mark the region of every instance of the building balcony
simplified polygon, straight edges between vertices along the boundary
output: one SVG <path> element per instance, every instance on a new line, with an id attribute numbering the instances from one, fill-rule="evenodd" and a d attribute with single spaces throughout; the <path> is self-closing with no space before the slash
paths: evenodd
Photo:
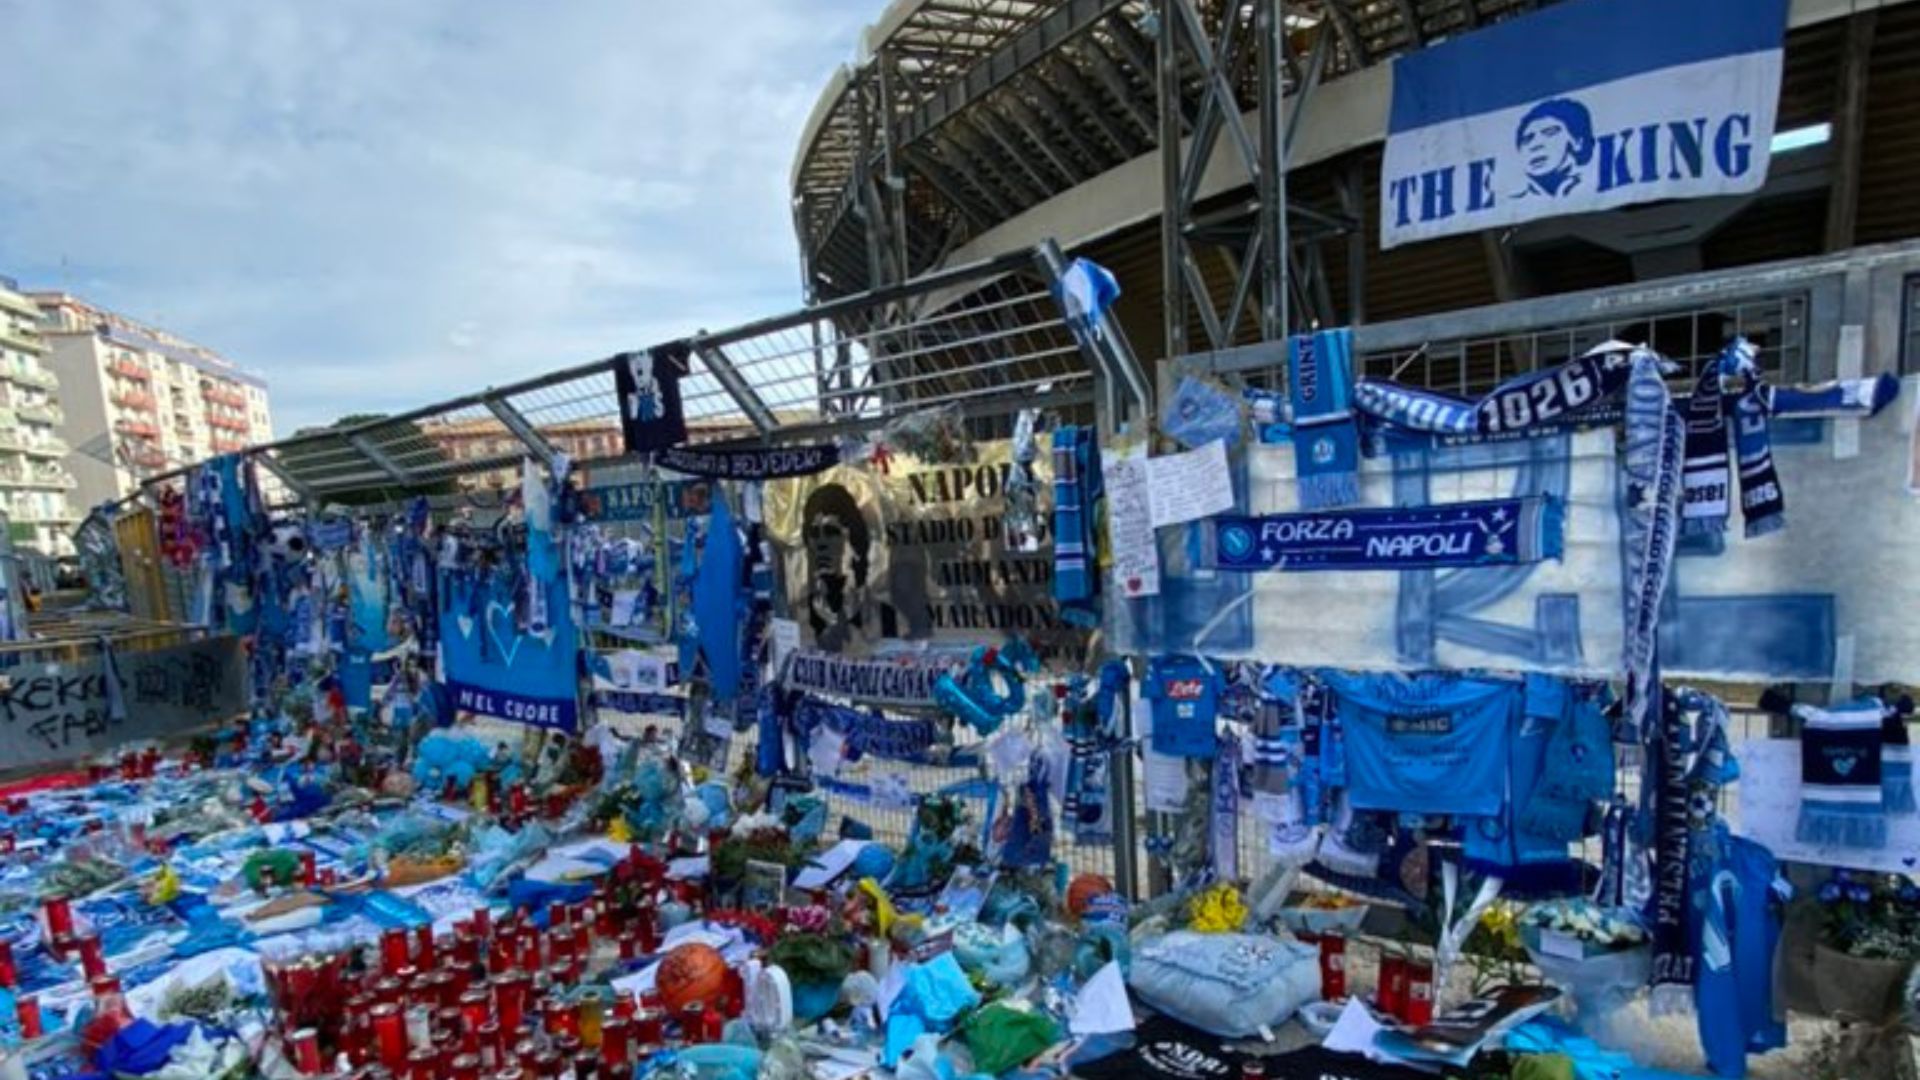
<path id="1" fill-rule="evenodd" d="M 153 395 L 143 391 L 130 390 L 117 392 L 111 395 L 110 400 L 117 406 L 129 410 L 150 413 L 156 411 L 157 401 Z"/>
<path id="2" fill-rule="evenodd" d="M 24 421 L 52 425 L 60 425 L 64 419 L 64 412 L 57 407 L 49 405 L 24 405 L 16 408 L 16 415 Z"/>
<path id="3" fill-rule="evenodd" d="M 44 340 L 38 333 L 14 327 L 4 321 L 0 321 L 0 343 L 36 355 L 44 354 L 48 349 Z"/>
<path id="4" fill-rule="evenodd" d="M 145 383 L 150 383 L 152 377 L 147 368 L 142 365 L 123 359 L 117 359 L 108 364 L 108 370 L 113 373 L 132 380 Z"/>
<path id="5" fill-rule="evenodd" d="M 207 402 L 245 410 L 248 403 L 244 393 L 209 382 L 201 385 L 201 396 Z"/>
<path id="6" fill-rule="evenodd" d="M 165 467 L 167 463 L 167 459 L 164 453 L 157 449 L 143 449 L 130 451 L 127 455 L 127 461 L 135 467 L 146 469 L 159 469 Z"/>
<path id="7" fill-rule="evenodd" d="M 66 456 L 70 448 L 64 440 L 53 438 L 34 442 L 22 441 L 21 449 L 30 456 L 36 456 L 52 458 L 61 458 Z"/>
<path id="8" fill-rule="evenodd" d="M 114 423 L 115 430 L 123 434 L 152 439 L 158 438 L 160 433 L 157 425 L 146 421 L 123 419 Z"/>
<path id="9" fill-rule="evenodd" d="M 0 466 L 0 487 L 12 488 L 68 490 L 77 487 L 77 480 L 63 469 L 48 470 L 40 467 L 28 468 L 18 465 Z"/>
<path id="10" fill-rule="evenodd" d="M 230 439 L 215 437 L 210 440 L 212 450 L 218 454 L 234 453 L 244 451 L 250 447 L 250 443 L 242 439 Z"/>
<path id="11" fill-rule="evenodd" d="M 8 511 L 11 520 L 17 522 L 53 524 L 79 521 L 80 517 L 75 507 L 64 501 L 50 508 L 27 503 L 17 505 Z"/>
<path id="12" fill-rule="evenodd" d="M 38 369 L 22 371 L 0 369 L 0 376 L 10 380 L 17 384 L 42 390 L 55 391 L 59 390 L 59 379 L 51 372 Z"/>
<path id="13" fill-rule="evenodd" d="M 249 431 L 249 425 L 245 419 L 225 416 L 213 413 L 208 413 L 207 422 L 210 427 L 236 432 L 244 434 Z"/>

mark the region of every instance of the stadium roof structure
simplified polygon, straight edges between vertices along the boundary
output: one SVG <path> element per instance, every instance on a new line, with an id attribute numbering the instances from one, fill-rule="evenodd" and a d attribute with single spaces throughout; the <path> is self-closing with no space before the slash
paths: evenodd
<path id="1" fill-rule="evenodd" d="M 1160 141 L 1157 48 L 1163 4 L 1152 0 L 894 0 L 864 34 L 858 62 L 841 69 L 825 87 L 803 131 L 791 178 L 797 231 L 809 264 L 809 284 L 823 297 L 862 290 L 879 280 L 912 277 L 996 226 L 1158 148 Z M 1302 0 L 1280 4 L 1286 48 L 1281 79 L 1285 95 L 1359 71 L 1399 54 L 1541 6 L 1544 0 Z M 1258 49 L 1248 43 L 1249 0 L 1175 0 L 1164 8 L 1194 22 L 1224 64 L 1184 57 L 1179 67 L 1184 131 L 1191 135 L 1220 79 L 1241 111 L 1259 107 Z M 1294 205 L 1289 208 L 1295 229 L 1341 230 L 1352 223 L 1343 212 Z M 885 204 L 891 202 L 904 228 L 889 228 Z"/>

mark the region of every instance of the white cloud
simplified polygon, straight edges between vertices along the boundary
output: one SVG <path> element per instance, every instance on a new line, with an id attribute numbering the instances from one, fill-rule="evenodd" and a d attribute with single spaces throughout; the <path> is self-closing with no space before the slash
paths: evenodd
<path id="1" fill-rule="evenodd" d="M 280 432 L 352 412 L 393 410 L 798 305 L 799 279 L 785 182 L 801 126 L 833 67 L 847 58 L 881 0 L 583 0 L 550 4 L 462 0 L 279 0 L 1 3 L 9 26 L 0 48 L 0 268 L 31 287 L 63 287 L 204 342 L 269 378 Z"/>

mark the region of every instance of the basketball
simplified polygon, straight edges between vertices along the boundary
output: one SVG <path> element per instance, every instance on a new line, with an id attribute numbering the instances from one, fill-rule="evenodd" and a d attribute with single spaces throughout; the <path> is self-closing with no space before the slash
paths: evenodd
<path id="1" fill-rule="evenodd" d="M 684 1013 L 692 1004 L 699 1003 L 709 1009 L 715 1009 L 728 988 L 728 968 L 721 954 L 711 946 L 698 943 L 678 945 L 665 956 L 657 975 L 657 989 L 664 1007 L 674 1014 Z"/>
<path id="2" fill-rule="evenodd" d="M 1069 914 L 1076 919 L 1083 916 L 1089 903 L 1097 897 L 1111 894 L 1114 890 L 1112 882 L 1104 876 L 1093 874 L 1081 874 L 1074 877 L 1069 885 L 1066 896 L 1066 907 Z"/>

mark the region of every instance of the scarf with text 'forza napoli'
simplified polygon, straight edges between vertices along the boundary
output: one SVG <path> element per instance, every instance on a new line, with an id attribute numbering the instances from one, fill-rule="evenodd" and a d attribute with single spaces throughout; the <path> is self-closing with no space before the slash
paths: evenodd
<path id="1" fill-rule="evenodd" d="M 1682 525 L 1682 535 L 1707 535 L 1724 531 L 1730 508 L 1731 471 L 1730 444 L 1722 379 L 1722 358 L 1705 364 L 1691 396 L 1684 405 L 1685 424 Z M 1726 348 L 1731 351 L 1749 347 L 1743 339 L 1737 339 Z"/>
<path id="2" fill-rule="evenodd" d="M 615 357 L 613 363 L 617 392 L 620 403 L 623 440 L 627 454 L 646 453 L 677 445 L 687 438 L 678 379 L 687 373 L 691 350 L 685 341 L 654 347 L 644 353 L 626 353 Z"/>
<path id="3" fill-rule="evenodd" d="M 808 444 L 798 446 L 763 448 L 668 448 L 656 454 L 654 460 L 659 467 L 682 473 L 719 479 L 775 479 L 814 474 L 841 463 L 840 449 L 834 444 Z"/>
<path id="4" fill-rule="evenodd" d="M 1289 390 L 1293 413 L 1293 436 L 1301 510 L 1312 510 L 1343 506 L 1358 501 L 1359 434 L 1349 398 L 1352 381 L 1352 330 L 1344 328 L 1291 337 L 1288 344 Z"/>
<path id="5" fill-rule="evenodd" d="M 1255 517 L 1223 516 L 1213 518 L 1207 546 L 1208 566 L 1220 570 L 1251 571 L 1399 570 L 1519 564 L 1563 556 L 1564 503 L 1552 496 L 1530 496 L 1407 508 L 1370 508 Z"/>
<path id="6" fill-rule="evenodd" d="M 1626 407 L 1624 464 L 1625 498 L 1621 521 L 1626 552 L 1626 592 L 1624 600 L 1623 656 L 1627 685 L 1623 720 L 1628 731 L 1640 732 L 1646 716 L 1654 670 L 1660 603 L 1666 589 L 1679 538 L 1684 426 L 1673 409 L 1658 355 L 1642 349 L 1635 354 Z"/>
<path id="7" fill-rule="evenodd" d="M 1353 406 L 1375 418 L 1403 428 L 1444 435 L 1505 434 L 1559 422 L 1618 393 L 1629 382 L 1631 349 L 1620 342 L 1607 342 L 1560 366 L 1522 375 L 1503 383 L 1476 402 L 1382 380 L 1360 379 L 1353 391 Z"/>
<path id="8" fill-rule="evenodd" d="M 1801 722 L 1802 794 L 1795 838 L 1804 843 L 1868 849 L 1884 849 L 1888 837 L 1882 770 L 1883 707 L 1877 699 L 1866 698 L 1825 709 L 1802 704 L 1793 709 Z"/>

